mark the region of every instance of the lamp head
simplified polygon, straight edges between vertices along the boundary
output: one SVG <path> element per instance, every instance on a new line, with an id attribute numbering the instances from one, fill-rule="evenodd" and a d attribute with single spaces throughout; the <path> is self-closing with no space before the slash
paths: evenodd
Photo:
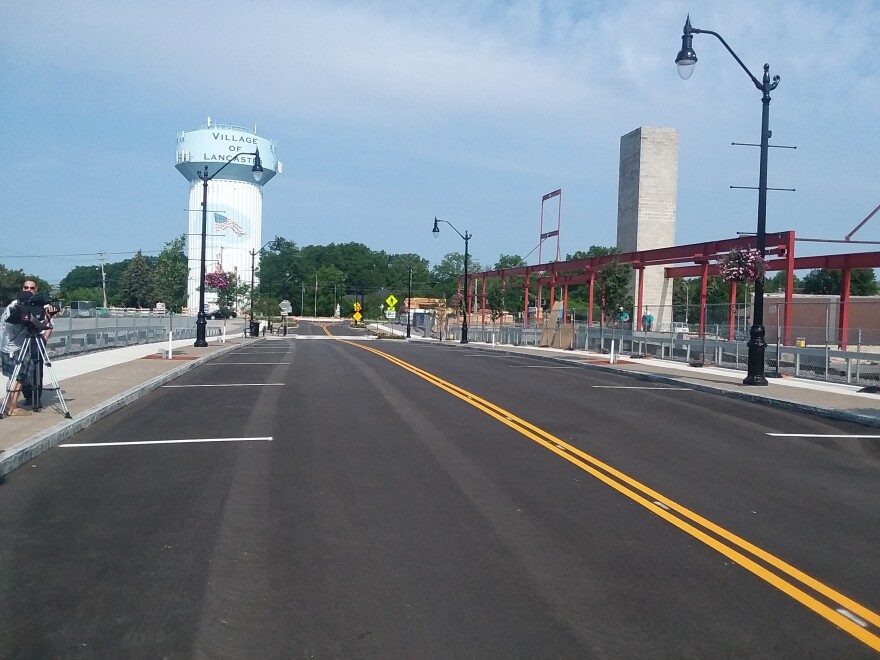
<path id="1" fill-rule="evenodd" d="M 252 168 L 252 174 L 255 181 L 259 183 L 263 176 L 263 169 L 258 149 L 256 149 L 255 155 L 254 164 Z"/>
<path id="2" fill-rule="evenodd" d="M 694 31 L 690 24 L 689 15 L 688 16 L 683 30 L 682 41 L 682 47 L 677 56 L 675 61 L 678 67 L 678 72 L 681 79 L 686 80 L 690 78 L 693 72 L 694 66 L 697 61 L 697 57 L 692 47 L 692 36 Z"/>
<path id="3" fill-rule="evenodd" d="M 440 232 L 438 224 L 439 222 L 435 215 L 434 222 L 434 224 L 432 232 L 434 238 L 438 238 Z"/>

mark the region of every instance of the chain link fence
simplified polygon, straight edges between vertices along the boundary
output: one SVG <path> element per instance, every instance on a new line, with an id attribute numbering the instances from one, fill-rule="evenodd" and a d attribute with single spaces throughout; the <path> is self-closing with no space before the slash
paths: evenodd
<path id="1" fill-rule="evenodd" d="M 479 313 L 470 316 L 469 340 L 502 344 L 555 347 L 564 349 L 610 352 L 613 340 L 615 352 L 637 356 L 678 360 L 693 364 L 747 370 L 753 306 L 740 303 L 705 305 L 701 332 L 699 305 L 675 305 L 668 309 L 651 308 L 655 317 L 673 320 L 648 329 L 631 309 L 631 320 L 603 319 L 600 308 L 594 308 L 591 322 L 588 308 L 571 308 L 563 318 L 530 319 L 527 325 L 509 319 L 482 325 Z M 880 299 L 849 300 L 846 334 L 841 332 L 842 304 L 834 297 L 817 297 L 785 303 L 780 297 L 765 296 L 764 315 L 765 339 L 765 376 L 791 376 L 867 385 L 880 383 Z M 460 340 L 460 325 L 452 318 L 443 339 Z M 426 328 L 425 336 L 438 336 Z"/>

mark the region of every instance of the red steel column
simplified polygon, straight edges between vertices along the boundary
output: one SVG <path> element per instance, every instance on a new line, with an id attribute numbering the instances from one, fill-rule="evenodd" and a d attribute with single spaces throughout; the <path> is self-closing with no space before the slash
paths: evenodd
<path id="1" fill-rule="evenodd" d="M 839 335 L 840 339 L 839 344 L 841 350 L 847 350 L 847 339 L 849 323 L 849 302 L 851 283 L 851 269 L 845 267 L 841 272 L 841 286 L 839 318 Z"/>
<path id="2" fill-rule="evenodd" d="M 788 346 L 792 346 L 792 341 L 793 299 L 794 268 L 795 260 L 795 232 L 788 232 L 788 243 L 786 248 L 787 264 L 787 269 L 785 291 L 785 301 L 784 318 L 783 322 L 785 329 L 784 340 L 784 344 Z"/>
<path id="3" fill-rule="evenodd" d="M 641 327 L 641 329 L 644 329 L 641 319 L 643 312 L 643 296 L 644 274 L 644 267 L 638 267 L 638 274 L 637 299 L 636 308 L 634 311 L 633 328 Z"/>
<path id="4" fill-rule="evenodd" d="M 589 289 L 589 299 L 588 322 L 588 326 L 592 326 L 593 322 L 594 293 L 595 271 L 590 272 Z"/>
<path id="5" fill-rule="evenodd" d="M 481 293 L 482 300 L 481 323 L 484 328 L 485 325 L 486 296 L 486 292 L 487 278 L 484 272 L 482 279 L 482 295 Z"/>
<path id="6" fill-rule="evenodd" d="M 565 283 L 563 291 L 563 323 L 565 323 L 568 315 L 568 291 L 569 285 Z"/>
<path id="7" fill-rule="evenodd" d="M 700 321 L 699 337 L 705 337 L 705 330 L 707 295 L 708 270 L 709 265 L 707 261 L 701 263 L 701 282 L 700 305 Z"/>

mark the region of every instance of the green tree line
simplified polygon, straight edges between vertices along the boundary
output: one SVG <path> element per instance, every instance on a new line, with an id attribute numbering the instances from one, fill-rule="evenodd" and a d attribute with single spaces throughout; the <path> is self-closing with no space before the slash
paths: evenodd
<path id="1" fill-rule="evenodd" d="M 413 297 L 436 298 L 461 304 L 453 295 L 457 291 L 465 260 L 462 252 L 449 252 L 434 266 L 415 253 L 392 254 L 357 243 L 300 246 L 286 238 L 276 237 L 255 257 L 255 286 L 252 292 L 249 277 L 226 273 L 229 286 L 217 292 L 220 308 L 249 311 L 252 305 L 257 315 L 276 315 L 280 300 L 289 300 L 295 314 L 333 315 L 337 304 L 344 315 L 350 314 L 354 301 L 362 302 L 367 316 L 378 316 L 385 298 L 392 292 L 402 302 L 408 294 L 411 272 Z M 186 289 L 188 270 L 185 234 L 167 242 L 158 256 L 145 256 L 139 251 L 134 257 L 104 265 L 107 305 L 127 307 L 153 307 L 158 301 L 174 312 L 187 306 Z M 613 261 L 596 276 L 594 304 L 610 317 L 621 307 L 632 309 L 632 267 Z M 60 297 L 67 303 L 76 300 L 91 301 L 101 307 L 105 295 L 100 265 L 83 265 L 74 267 L 60 282 Z M 496 278 L 487 284 L 487 307 L 495 319 L 504 311 L 517 315 L 523 312 L 525 304 L 521 277 L 511 277 L 503 288 Z M 802 293 L 839 294 L 840 271 L 814 270 L 802 279 L 795 277 L 795 289 Z M 43 291 L 50 290 L 48 281 L 20 270 L 9 270 L 0 264 L 0 300 L 9 301 L 17 294 L 25 277 L 35 278 Z M 673 304 L 684 309 L 686 299 L 692 316 L 699 315 L 699 278 L 676 280 L 673 286 Z M 872 269 L 857 269 L 852 272 L 851 295 L 876 295 L 879 287 Z M 526 263 L 519 255 L 501 255 L 493 265 L 484 267 L 478 260 L 469 259 L 469 273 L 520 267 Z M 708 304 L 728 303 L 729 287 L 718 277 L 710 277 L 708 284 Z M 589 303 L 589 288 L 587 284 L 569 287 L 569 308 L 585 308 Z M 566 255 L 566 259 L 612 256 L 619 252 L 614 248 L 596 246 Z M 765 291 L 772 292 L 784 287 L 784 273 L 777 273 L 765 281 Z M 536 306 L 537 286 L 531 285 L 528 305 Z M 481 280 L 476 280 L 471 290 L 481 296 Z M 738 300 L 745 300 L 745 286 L 737 287 Z M 542 303 L 546 307 L 549 297 L 545 292 Z"/>

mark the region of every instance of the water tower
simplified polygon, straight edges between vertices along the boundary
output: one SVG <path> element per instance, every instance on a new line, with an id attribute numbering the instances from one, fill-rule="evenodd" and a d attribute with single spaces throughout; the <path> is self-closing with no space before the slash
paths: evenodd
<path id="1" fill-rule="evenodd" d="M 255 182 L 252 174 L 253 156 L 240 156 L 207 184 L 206 273 L 218 270 L 236 273 L 240 283 L 251 281 L 251 251 L 259 250 L 263 244 L 261 231 L 262 219 L 263 186 L 283 169 L 277 158 L 275 142 L 257 135 L 256 129 L 212 123 L 210 116 L 206 124 L 197 130 L 178 134 L 176 169 L 189 180 L 187 248 L 189 271 L 187 286 L 189 312 L 197 314 L 201 255 L 202 209 L 203 186 L 198 174 L 203 174 L 207 165 L 209 177 L 238 153 L 259 152 L 264 172 L 260 182 Z M 216 305 L 216 295 L 206 291 L 205 303 L 209 310 Z"/>

